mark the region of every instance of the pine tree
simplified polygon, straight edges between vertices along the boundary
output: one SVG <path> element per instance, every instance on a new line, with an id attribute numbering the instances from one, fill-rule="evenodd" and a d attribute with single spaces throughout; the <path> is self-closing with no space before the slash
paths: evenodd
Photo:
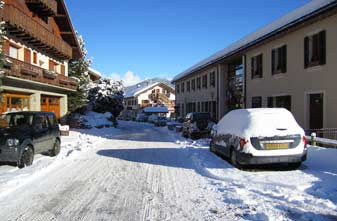
<path id="1" fill-rule="evenodd" d="M 88 69 L 91 63 L 92 63 L 92 59 L 87 59 L 87 51 L 85 47 L 85 43 L 83 37 L 76 32 L 76 36 L 79 43 L 81 52 L 82 52 L 82 56 L 78 59 L 72 60 L 69 63 L 69 76 L 77 80 L 79 84 L 76 92 L 69 93 L 68 96 L 68 108 L 70 112 L 73 112 L 77 110 L 86 105 L 88 101 L 87 98 L 86 88 L 89 81 Z"/>

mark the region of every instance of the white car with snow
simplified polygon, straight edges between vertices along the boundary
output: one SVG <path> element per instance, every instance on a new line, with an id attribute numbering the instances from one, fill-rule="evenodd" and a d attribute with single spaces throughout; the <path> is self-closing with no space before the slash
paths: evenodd
<path id="1" fill-rule="evenodd" d="M 306 140 L 304 130 L 298 124 L 291 113 L 287 110 L 283 108 L 257 108 L 255 109 L 240 109 L 231 111 L 220 120 L 218 124 L 213 127 L 211 134 L 210 151 L 218 153 L 223 155 L 230 159 L 231 163 L 235 166 L 240 167 L 244 165 L 271 164 L 278 163 L 286 163 L 295 168 L 299 167 L 302 162 L 306 160 L 307 153 Z"/>

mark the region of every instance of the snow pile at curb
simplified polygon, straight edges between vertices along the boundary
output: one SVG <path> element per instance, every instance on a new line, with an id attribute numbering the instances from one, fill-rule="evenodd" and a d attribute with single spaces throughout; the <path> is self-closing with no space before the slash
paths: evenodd
<path id="1" fill-rule="evenodd" d="M 94 112 L 89 112 L 84 115 L 81 116 L 81 120 L 84 121 L 85 124 L 93 127 L 100 126 L 113 126 L 113 124 L 112 122 L 108 120 L 111 116 L 112 118 L 112 114 L 109 112 L 103 113 L 105 114 Z"/>

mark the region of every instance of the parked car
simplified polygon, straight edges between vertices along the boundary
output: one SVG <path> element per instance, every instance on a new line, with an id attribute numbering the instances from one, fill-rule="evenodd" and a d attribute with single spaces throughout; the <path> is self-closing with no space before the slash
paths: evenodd
<path id="1" fill-rule="evenodd" d="M 55 114 L 50 112 L 17 112 L 13 113 L 8 113 L 0 115 L 0 162 L 10 162 L 17 163 L 18 168 L 22 168 L 26 166 L 32 165 L 34 158 L 34 154 L 49 152 L 50 156 L 55 156 L 59 154 L 61 146 L 60 133 L 59 126 Z"/>
<path id="2" fill-rule="evenodd" d="M 192 139 L 197 139 L 203 136 L 209 136 L 211 129 L 215 123 L 211 121 L 210 113 L 192 112 L 193 113 L 188 113 L 185 118 L 184 122 L 182 125 L 182 133 L 184 137 L 189 137 Z"/>
<path id="3" fill-rule="evenodd" d="M 158 119 L 158 115 L 153 114 L 148 117 L 148 122 L 153 123 Z"/>
<path id="4" fill-rule="evenodd" d="M 136 119 L 137 122 L 146 122 L 146 115 L 142 113 L 138 113 L 140 114 L 137 114 Z"/>
<path id="5" fill-rule="evenodd" d="M 154 125 L 157 126 L 166 126 L 167 124 L 167 118 L 165 117 L 159 117 L 154 121 Z"/>
<path id="6" fill-rule="evenodd" d="M 221 119 L 218 124 L 213 127 L 211 134 L 210 151 L 224 155 L 229 159 L 234 166 L 241 167 L 245 165 L 270 164 L 279 163 L 286 163 L 295 168 L 299 167 L 303 161 L 307 159 L 307 143 L 303 129 L 298 124 L 292 114 L 287 110 L 283 108 L 258 108 L 256 109 L 244 109 L 234 110 L 230 112 Z"/>
<path id="7" fill-rule="evenodd" d="M 169 121 L 168 123 L 167 121 L 167 126 L 169 130 L 175 130 L 176 126 L 177 126 L 182 124 L 175 121 Z"/>

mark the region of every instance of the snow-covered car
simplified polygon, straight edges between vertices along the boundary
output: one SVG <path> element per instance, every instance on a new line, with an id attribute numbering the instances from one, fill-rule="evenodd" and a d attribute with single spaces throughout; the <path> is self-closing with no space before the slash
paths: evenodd
<path id="1" fill-rule="evenodd" d="M 191 112 L 186 115 L 184 122 L 182 125 L 182 133 L 184 137 L 189 137 L 192 139 L 197 139 L 203 136 L 208 136 L 214 124 L 215 123 L 211 121 L 211 118 L 210 113 L 195 112 Z"/>
<path id="2" fill-rule="evenodd" d="M 153 114 L 148 117 L 148 122 L 153 123 L 158 119 L 158 115 Z"/>
<path id="3" fill-rule="evenodd" d="M 146 122 L 146 115 L 142 113 L 138 113 L 140 114 L 137 114 L 136 119 L 137 122 Z"/>
<path id="4" fill-rule="evenodd" d="M 54 113 L 48 112 L 17 112 L 13 113 L 8 113 L 0 115 L 0 162 L 9 162 L 16 163 L 19 168 L 31 165 L 34 159 L 34 154 L 48 152 L 51 156 L 55 156 L 59 154 L 61 145 L 59 125 Z"/>
<path id="5" fill-rule="evenodd" d="M 278 163 L 286 163 L 295 168 L 299 167 L 304 160 L 305 162 L 307 155 L 307 143 L 304 131 L 298 124 L 292 114 L 287 110 L 283 108 L 258 108 L 254 109 L 244 109 L 234 110 L 230 112 L 221 119 L 217 125 L 213 126 L 211 133 L 210 151 L 224 155 L 229 159 L 234 166 L 240 167 L 244 165 L 271 164 Z"/>
<path id="6" fill-rule="evenodd" d="M 167 124 L 167 118 L 165 117 L 158 117 L 157 120 L 154 121 L 154 125 L 157 126 L 166 126 Z"/>

